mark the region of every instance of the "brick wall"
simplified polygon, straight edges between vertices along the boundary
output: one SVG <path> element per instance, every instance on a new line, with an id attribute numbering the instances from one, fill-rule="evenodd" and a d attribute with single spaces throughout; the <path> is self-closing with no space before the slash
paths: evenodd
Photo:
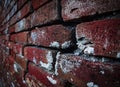
<path id="1" fill-rule="evenodd" d="M 0 87 L 120 87 L 120 42 L 120 0 L 5 0 L 1 0 L 0 3 L 0 37 Z"/>

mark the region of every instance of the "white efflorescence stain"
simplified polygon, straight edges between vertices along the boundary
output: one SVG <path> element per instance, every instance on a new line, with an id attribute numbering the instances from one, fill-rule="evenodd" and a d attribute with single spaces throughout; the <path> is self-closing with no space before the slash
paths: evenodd
<path id="1" fill-rule="evenodd" d="M 89 54 L 94 54 L 94 49 L 93 45 L 90 40 L 89 40 L 84 37 L 82 37 L 82 39 L 81 37 L 79 41 L 79 38 L 77 42 L 78 49 L 73 52 L 75 53 L 73 54 L 78 55 L 83 52 L 85 54 L 91 55 Z"/>
<path id="2" fill-rule="evenodd" d="M 94 48 L 93 47 L 89 47 L 89 46 L 85 48 L 84 53 L 85 54 L 94 54 Z"/>
<path id="3" fill-rule="evenodd" d="M 36 65 L 37 61 L 35 57 L 34 56 L 33 61 Z"/>
<path id="4" fill-rule="evenodd" d="M 58 67 L 59 63 L 58 63 L 60 55 L 60 52 L 58 52 L 56 56 L 56 60 L 55 67 L 55 75 L 58 75 Z"/>
<path id="5" fill-rule="evenodd" d="M 16 28 L 15 31 L 17 32 L 23 30 L 25 27 L 25 21 L 26 23 L 25 19 L 23 19 L 16 24 Z"/>
<path id="6" fill-rule="evenodd" d="M 80 68 L 81 62 L 79 62 L 76 60 L 73 61 L 65 59 L 63 59 L 59 61 L 59 63 L 61 70 L 65 73 L 69 73 L 67 72 L 73 71 L 71 70 L 78 68 L 79 66 Z"/>
<path id="7" fill-rule="evenodd" d="M 36 32 L 32 32 L 31 35 L 31 37 L 34 43 L 35 43 L 36 39 L 37 39 L 37 35 Z"/>
<path id="8" fill-rule="evenodd" d="M 94 84 L 94 82 L 88 82 L 87 85 L 87 87 L 100 87 L 98 85 Z"/>
<path id="9" fill-rule="evenodd" d="M 57 85 L 57 81 L 52 78 L 53 77 L 47 76 L 47 78 L 51 83 L 55 85 L 56 83 Z"/>
<path id="10" fill-rule="evenodd" d="M 71 44 L 71 41 L 66 41 L 62 44 L 61 48 L 62 46 L 62 49 L 68 48 Z"/>
<path id="11" fill-rule="evenodd" d="M 40 65 L 45 68 L 49 70 L 50 70 L 54 67 L 52 65 L 53 61 L 53 58 L 51 50 L 50 52 L 49 50 L 46 56 L 48 63 L 44 63 L 41 61 L 40 60 Z"/>
<path id="12" fill-rule="evenodd" d="M 59 42 L 55 41 L 51 43 L 50 46 L 50 47 L 54 47 L 59 48 L 60 46 Z"/>

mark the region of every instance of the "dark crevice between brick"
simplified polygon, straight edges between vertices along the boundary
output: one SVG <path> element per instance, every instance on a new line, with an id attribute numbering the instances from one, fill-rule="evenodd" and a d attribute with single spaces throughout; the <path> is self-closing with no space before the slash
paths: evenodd
<path id="1" fill-rule="evenodd" d="M 97 20 L 109 19 L 120 18 L 120 10 L 118 10 L 114 11 L 107 12 L 100 14 L 96 13 L 95 15 L 86 16 L 79 18 L 69 20 L 64 23 L 68 23 L 71 24 L 69 23 L 75 24 L 84 23 L 85 22 L 89 22 Z"/>
<path id="2" fill-rule="evenodd" d="M 27 2 L 30 4 L 30 8 L 28 13 L 24 16 L 21 18 L 17 19 L 17 21 L 9 26 L 10 27 L 14 25 L 18 22 L 27 17 L 32 13 L 34 12 L 34 11 L 31 5 L 31 2 Z M 17 10 L 17 11 L 13 16 L 17 13 L 19 12 L 19 10 Z M 27 3 L 26 1 L 25 6 Z M 21 7 L 20 11 L 21 10 L 22 9 Z"/>
<path id="3" fill-rule="evenodd" d="M 29 0 L 25 0 L 27 1 L 18 9 L 17 10 L 9 19 L 5 24 L 9 22 L 13 16 L 19 12 L 23 7 L 24 7 L 25 3 L 26 5 Z M 17 0 L 14 4 L 14 5 L 11 9 L 9 13 L 7 15 L 10 13 L 13 8 L 17 3 Z M 6 15 L 5 19 L 7 17 Z"/>
<path id="4" fill-rule="evenodd" d="M 78 87 L 76 85 L 66 80 L 63 80 L 62 82 L 64 86 L 65 87 Z"/>
<path id="5" fill-rule="evenodd" d="M 36 9 L 34 9 L 35 11 L 47 4 L 51 2 L 53 0 L 49 0 L 47 1 L 41 5 Z M 40 3 L 39 1 L 38 3 Z M 33 9 L 33 6 L 32 7 Z"/>
<path id="6" fill-rule="evenodd" d="M 61 0 L 57 0 L 57 9 L 58 17 L 62 23 L 63 20 L 62 15 L 62 11 Z"/>
<path id="7" fill-rule="evenodd" d="M 24 72 L 23 78 L 25 81 L 26 76 L 29 71 L 28 70 L 28 66 L 30 61 L 28 60 L 27 59 L 26 70 Z"/>
<path id="8" fill-rule="evenodd" d="M 43 27 L 54 25 L 58 25 L 59 24 L 67 26 L 71 25 L 72 26 L 76 26 L 76 25 L 81 23 L 95 21 L 95 20 L 110 19 L 114 19 L 115 17 L 120 18 L 120 10 L 109 12 L 108 12 L 101 14 L 96 13 L 95 15 L 87 16 L 81 18 L 77 18 L 69 21 L 63 21 L 63 19 L 61 15 L 61 5 L 60 4 L 61 0 L 59 0 L 58 3 L 58 10 L 59 16 L 58 14 L 58 19 L 54 20 L 52 20 L 48 22 L 41 24 L 36 25 L 29 29 L 32 30 L 36 27 L 40 28 Z"/>

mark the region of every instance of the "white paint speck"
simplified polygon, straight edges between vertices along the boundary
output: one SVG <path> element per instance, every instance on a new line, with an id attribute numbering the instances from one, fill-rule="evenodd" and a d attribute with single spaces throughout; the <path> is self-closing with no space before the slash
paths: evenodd
<path id="1" fill-rule="evenodd" d="M 12 87 L 16 87 L 15 86 L 13 82 L 11 83 Z"/>
<path id="2" fill-rule="evenodd" d="M 105 72 L 104 71 L 100 71 L 101 74 L 105 74 Z"/>
<path id="3" fill-rule="evenodd" d="M 57 84 L 57 81 L 52 78 L 48 76 L 47 75 L 47 79 L 53 84 Z"/>
<path id="4" fill-rule="evenodd" d="M 16 63 L 15 65 L 14 63 L 14 68 L 15 72 L 18 72 L 17 67 Z"/>
<path id="5" fill-rule="evenodd" d="M 35 57 L 34 56 L 33 61 L 36 65 L 37 62 Z"/>
<path id="6" fill-rule="evenodd" d="M 117 53 L 117 58 L 120 58 L 120 52 Z"/>
<path id="7" fill-rule="evenodd" d="M 24 81 L 23 79 L 23 83 L 26 83 L 25 79 Z"/>
<path id="8" fill-rule="evenodd" d="M 24 56 L 20 54 L 17 54 L 17 56 L 21 57 L 19 58 L 24 58 Z"/>
<path id="9" fill-rule="evenodd" d="M 54 47 L 59 48 L 60 46 L 59 42 L 55 41 L 51 43 L 50 46 L 50 47 Z"/>
<path id="10" fill-rule="evenodd" d="M 106 49 L 108 45 L 109 44 L 108 39 L 105 39 L 104 48 Z"/>
<path id="11" fill-rule="evenodd" d="M 87 85 L 87 87 L 100 87 L 98 85 L 94 84 L 94 82 L 88 82 Z"/>
<path id="12" fill-rule="evenodd" d="M 8 75 L 9 75 L 8 71 L 7 74 Z"/>
<path id="13" fill-rule="evenodd" d="M 72 77 L 70 80 L 73 81 Z"/>
<path id="14" fill-rule="evenodd" d="M 68 48 L 70 46 L 71 42 L 72 41 L 65 41 L 62 45 L 62 49 Z"/>

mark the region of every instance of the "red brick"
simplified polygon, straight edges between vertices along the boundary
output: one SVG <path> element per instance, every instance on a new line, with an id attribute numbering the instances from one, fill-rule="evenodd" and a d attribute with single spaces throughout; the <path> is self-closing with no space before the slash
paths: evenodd
<path id="1" fill-rule="evenodd" d="M 31 4 L 30 1 L 28 3 L 25 4 L 21 10 L 18 11 L 16 14 L 16 15 L 14 15 L 14 18 L 12 19 L 12 23 L 14 23 L 14 22 L 18 21 L 26 16 L 31 12 Z M 14 19 L 15 18 L 15 19 Z"/>
<path id="2" fill-rule="evenodd" d="M 81 39 L 79 38 L 84 37 L 91 41 L 94 45 L 93 48 L 94 46 L 94 55 L 103 56 L 113 57 L 117 57 L 118 53 L 119 55 L 120 49 L 120 37 L 119 39 L 120 35 L 120 19 L 107 19 L 109 20 L 105 20 L 90 22 L 80 24 L 77 26 L 76 35 L 77 39 Z"/>
<path id="3" fill-rule="evenodd" d="M 52 75 L 51 75 L 40 68 L 30 63 L 28 66 L 29 73 L 28 74 L 34 77 L 39 81 L 41 81 L 39 82 L 48 87 L 54 87 L 58 86 L 59 87 L 60 83 L 58 79 L 53 76 L 52 78 Z M 53 80 L 54 84 L 52 84 L 48 78 L 49 78 L 49 77 Z"/>
<path id="4" fill-rule="evenodd" d="M 11 41 L 20 43 L 25 44 L 27 43 L 28 32 L 20 32 L 22 33 L 12 34 L 10 37 L 10 39 Z"/>
<path id="5" fill-rule="evenodd" d="M 14 57 L 13 56 L 9 56 L 7 60 L 6 58 L 6 66 L 8 66 L 8 70 L 12 75 L 15 71 L 14 70 L 14 67 L 13 67 L 15 60 L 14 62 Z"/>
<path id="6" fill-rule="evenodd" d="M 17 32 L 25 30 L 28 28 L 30 28 L 30 17 L 28 15 L 28 17 L 23 19 L 15 24 L 15 32 Z"/>
<path id="7" fill-rule="evenodd" d="M 100 1 L 96 0 L 62 0 L 61 4 L 62 6 L 62 16 L 65 21 L 71 20 L 73 19 L 77 19 L 82 17 L 97 14 L 95 13 L 101 14 L 107 12 L 118 10 L 120 9 L 119 2 L 120 4 L 120 1 L 119 0 L 113 1 L 115 0 L 98 0 Z"/>
<path id="8" fill-rule="evenodd" d="M 20 65 L 24 71 L 27 69 L 27 60 L 23 57 L 25 56 L 16 55 L 15 62 L 16 60 L 16 63 Z"/>
<path id="9" fill-rule="evenodd" d="M 12 9 L 8 15 L 9 15 L 9 18 L 13 16 L 17 11 L 18 10 L 17 5 L 16 3 L 12 8 Z"/>
<path id="10" fill-rule="evenodd" d="M 6 41 L 5 45 L 6 43 L 6 47 L 10 48 L 8 49 L 13 49 L 14 43 L 9 41 Z"/>
<path id="11" fill-rule="evenodd" d="M 47 87 L 40 82 L 41 81 L 34 79 L 36 78 L 32 76 L 27 74 L 25 79 L 28 86 L 29 87 L 34 87 L 32 86 L 39 87 Z"/>
<path id="12" fill-rule="evenodd" d="M 24 7 L 20 10 L 20 14 L 18 11 L 18 15 L 19 13 L 20 15 L 19 19 L 22 19 L 23 18 L 31 12 L 31 3 L 29 2 L 27 3 L 26 3 Z"/>
<path id="13" fill-rule="evenodd" d="M 11 26 L 10 26 L 8 30 L 8 33 L 12 33 L 15 32 L 15 25 Z"/>
<path id="14" fill-rule="evenodd" d="M 91 58 L 89 57 L 86 59 L 83 57 L 73 55 L 69 54 L 61 54 L 58 59 L 58 76 L 56 77 L 61 78 L 64 80 L 66 80 L 75 86 L 80 87 L 85 87 L 91 82 L 95 83 L 94 84 L 94 85 L 98 85 L 100 87 L 116 87 L 120 85 L 120 77 L 119 79 L 120 71 L 120 64 L 116 62 L 111 62 L 113 63 L 109 62 L 103 62 L 96 58 Z"/>
<path id="15" fill-rule="evenodd" d="M 34 9 L 36 10 L 37 9 L 41 6 L 45 4 L 47 2 L 52 0 L 32 0 L 31 2 Z"/>
<path id="16" fill-rule="evenodd" d="M 23 45 L 17 43 L 15 44 L 14 44 L 13 48 L 13 52 L 17 54 L 22 56 L 22 51 Z"/>
<path id="17" fill-rule="evenodd" d="M 7 35 L 2 35 L 1 34 L 0 39 L 5 41 L 6 39 L 7 41 L 9 36 L 6 34 Z"/>
<path id="18" fill-rule="evenodd" d="M 56 53 L 56 51 L 52 50 L 42 49 L 44 48 L 30 47 L 25 47 L 24 50 L 24 54 L 25 58 L 26 58 L 31 61 L 38 65 L 40 65 L 45 68 L 50 70 L 53 69 L 53 61 L 55 57 Z M 43 62 L 45 65 L 46 66 L 43 66 Z"/>
<path id="19" fill-rule="evenodd" d="M 52 1 L 43 6 L 37 10 L 32 14 L 31 15 L 31 27 L 44 24 L 51 22 L 53 22 L 59 19 L 59 17 L 57 5 L 57 1 L 55 0 Z"/>
<path id="20" fill-rule="evenodd" d="M 27 85 L 25 81 L 24 82 L 24 78 L 21 74 L 23 73 L 21 72 L 17 73 L 19 72 L 13 74 L 14 80 L 14 82 L 13 82 L 15 86 L 15 87 L 19 87 L 19 86 L 23 87 L 27 87 Z M 20 70 L 20 69 L 19 68 L 19 70 Z"/>
<path id="21" fill-rule="evenodd" d="M 28 39 L 30 44 L 41 45 L 41 46 L 52 47 L 59 48 L 63 49 L 71 47 L 73 43 L 72 40 L 72 30 L 69 29 L 61 25 L 54 25 L 52 26 L 44 27 L 36 29 L 32 31 L 31 32 L 29 39 Z"/>
<path id="22" fill-rule="evenodd" d="M 19 10 L 27 1 L 28 0 L 26 0 L 18 0 L 17 2 L 17 6 Z"/>
<path id="23" fill-rule="evenodd" d="M 18 19 L 17 15 L 19 14 L 15 14 L 10 20 L 10 25 L 13 25 L 15 22 L 16 24 L 16 22 Z"/>

